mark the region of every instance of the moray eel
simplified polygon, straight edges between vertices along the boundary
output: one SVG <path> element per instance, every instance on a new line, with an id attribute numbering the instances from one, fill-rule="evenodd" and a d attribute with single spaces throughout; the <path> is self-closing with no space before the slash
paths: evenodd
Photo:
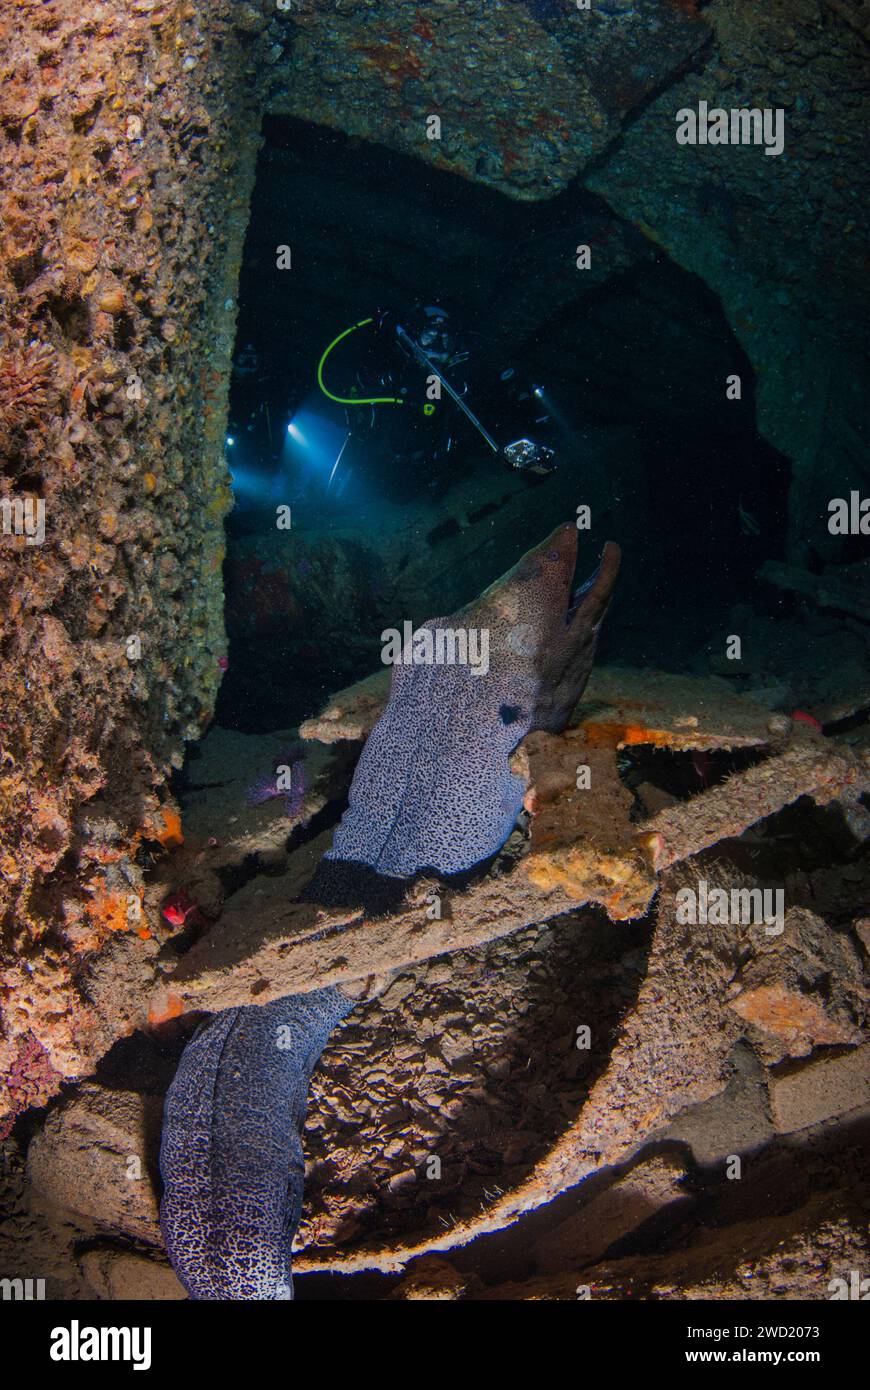
<path id="1" fill-rule="evenodd" d="M 193 1300 L 292 1299 L 291 1246 L 301 1214 L 304 1174 L 301 1140 L 310 1076 L 333 1028 L 357 1003 L 336 987 L 309 993 L 291 996 L 260 1006 L 246 1006 L 223 1011 L 201 1026 L 187 1045 L 165 1101 L 160 1163 L 164 1186 L 160 1214 L 161 1226 L 172 1266 Z"/>
<path id="2" fill-rule="evenodd" d="M 424 628 L 476 629 L 488 636 L 488 670 L 459 665 L 395 665 L 388 704 L 366 743 L 351 786 L 348 805 L 327 858 L 368 867 L 388 879 L 407 878 L 426 868 L 447 874 L 465 870 L 496 852 L 511 832 L 522 803 L 525 785 L 509 768 L 510 754 L 531 729 L 563 729 L 591 671 L 598 630 L 608 605 L 619 566 L 619 549 L 608 542 L 593 578 L 572 594 L 577 545 L 577 528 L 565 524 L 476 600 L 449 619 L 432 619 Z M 338 988 L 330 988 L 221 1012 L 201 1027 L 187 1045 L 165 1103 L 160 1163 L 164 1186 L 160 1222 L 173 1267 L 192 1298 L 201 1300 L 292 1299 L 291 1249 L 301 1210 L 304 1170 L 301 1141 L 310 1076 L 333 1028 L 359 1002 Z"/>
<path id="3" fill-rule="evenodd" d="M 499 850 L 512 830 L 526 789 L 509 768 L 509 758 L 524 736 L 534 729 L 558 731 L 564 728 L 591 671 L 599 626 L 608 606 L 619 567 L 619 547 L 607 542 L 597 571 L 580 589 L 571 593 L 579 537 L 575 526 L 566 523 L 479 597 L 450 618 L 432 619 L 419 631 L 470 630 L 488 633 L 488 671 L 477 674 L 471 665 L 394 664 L 389 703 L 365 743 L 349 792 L 349 804 L 326 858 L 363 863 L 387 877 L 406 878 L 425 868 L 448 875 L 462 871 Z"/>

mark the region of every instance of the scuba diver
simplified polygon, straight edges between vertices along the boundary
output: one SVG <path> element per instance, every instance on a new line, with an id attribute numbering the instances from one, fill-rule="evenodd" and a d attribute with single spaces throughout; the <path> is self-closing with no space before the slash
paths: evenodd
<path id="1" fill-rule="evenodd" d="M 317 368 L 318 385 L 326 397 L 344 407 L 346 436 L 341 452 L 355 439 L 383 456 L 383 465 L 393 464 L 411 487 L 424 475 L 434 490 L 455 476 L 461 435 L 471 429 L 506 467 L 544 477 L 555 469 L 555 449 L 548 443 L 550 419 L 541 388 L 528 383 L 510 366 L 488 381 L 484 368 L 477 371 L 474 388 L 486 404 L 479 412 L 470 405 L 471 351 L 456 335 L 447 312 L 439 306 L 417 304 L 407 315 L 384 310 L 345 329 L 324 350 Z M 486 413 L 492 428 L 482 421 Z"/>

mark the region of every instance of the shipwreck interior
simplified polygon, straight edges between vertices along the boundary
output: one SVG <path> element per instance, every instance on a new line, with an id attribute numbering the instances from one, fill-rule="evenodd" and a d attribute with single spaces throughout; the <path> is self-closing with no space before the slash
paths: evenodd
<path id="1" fill-rule="evenodd" d="M 583 11 L 567 0 L 340 0 L 137 0 L 129 6 L 18 0 L 0 18 L 0 1078 L 0 1280 L 45 1272 L 49 1299 L 184 1299 L 159 1220 L 164 1102 L 201 1021 L 338 986 L 358 1004 L 332 1034 L 313 1078 L 304 1128 L 304 1203 L 291 1263 L 299 1299 L 573 1300 L 582 1286 L 609 1300 L 826 1298 L 829 1281 L 866 1264 L 870 919 L 870 540 L 866 245 L 866 6 L 854 0 L 608 0 Z M 381 633 L 457 612 L 565 521 L 578 518 L 578 582 L 616 540 L 623 560 L 587 685 L 564 728 L 537 727 L 510 756 L 521 807 L 501 848 L 456 874 L 396 875 L 382 904 L 351 883 L 331 898 L 312 893 L 347 806 L 353 772 L 390 696 Z M 676 143 L 674 113 L 716 102 L 784 111 L 784 152 Z M 702 897 L 770 905 L 768 918 L 685 915 Z M 409 330 L 437 359 L 457 395 L 425 394 L 426 359 L 408 348 Z M 27 500 L 44 504 L 42 540 L 6 523 Z M 529 438 L 540 449 L 507 466 L 502 447 Z M 429 752 L 440 708 L 408 737 Z M 520 707 L 501 702 L 499 736 Z"/>

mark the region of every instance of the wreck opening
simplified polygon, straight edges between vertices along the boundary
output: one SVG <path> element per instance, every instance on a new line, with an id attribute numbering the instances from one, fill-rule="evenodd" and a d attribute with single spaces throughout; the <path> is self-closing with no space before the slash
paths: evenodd
<path id="1" fill-rule="evenodd" d="M 288 728 L 317 708 L 327 694 L 378 669 L 381 630 L 449 611 L 474 596 L 551 527 L 588 505 L 591 527 L 581 534 L 581 565 L 590 570 L 605 538 L 618 539 L 628 557 L 604 641 L 613 658 L 686 670 L 713 634 L 726 633 L 729 609 L 748 599 L 761 558 L 782 553 L 786 535 L 788 464 L 756 431 L 753 370 L 732 334 L 716 295 L 594 195 L 576 184 L 548 202 L 520 202 L 398 153 L 290 117 L 266 116 L 242 264 L 227 446 L 236 504 L 227 521 L 225 583 L 229 662 L 217 702 L 217 723 L 249 732 Z M 458 385 L 462 404 L 425 398 L 425 368 L 411 363 L 386 337 L 420 312 L 420 305 L 443 309 L 459 360 L 443 372 Z M 534 430 L 541 419 L 555 450 L 556 471 L 545 475 L 508 468 L 490 445 Z M 523 382 L 532 407 L 523 420 L 511 413 Z"/>

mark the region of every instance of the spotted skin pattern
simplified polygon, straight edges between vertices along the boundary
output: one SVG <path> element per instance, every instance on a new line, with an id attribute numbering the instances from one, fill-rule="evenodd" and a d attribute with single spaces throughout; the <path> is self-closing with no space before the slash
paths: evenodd
<path id="1" fill-rule="evenodd" d="M 458 873 L 495 853 L 506 841 L 522 805 L 525 784 L 509 770 L 510 754 L 532 729 L 563 729 L 586 683 L 592 666 L 598 630 L 610 599 L 619 564 L 619 549 L 608 542 L 599 568 L 582 593 L 577 611 L 569 613 L 577 546 L 577 527 L 565 524 L 482 595 L 450 618 L 431 619 L 422 628 L 489 631 L 489 671 L 476 675 L 470 665 L 394 664 L 389 703 L 368 739 L 358 763 L 349 794 L 349 805 L 326 857 L 365 864 L 386 876 L 404 879 L 426 868 L 446 874 Z"/>
<path id="2" fill-rule="evenodd" d="M 425 627 L 471 627 L 489 630 L 489 671 L 476 676 L 466 666 L 395 666 L 389 702 L 363 749 L 330 859 L 369 866 L 388 878 L 405 878 L 429 867 L 445 873 L 463 871 L 498 850 L 511 832 L 525 789 L 508 767 L 509 756 L 529 730 L 564 728 L 591 670 L 598 630 L 609 602 L 619 565 L 619 549 L 608 543 L 597 572 L 572 602 L 571 587 L 577 548 L 577 530 L 569 524 L 558 529 L 477 600 L 449 619 L 430 621 Z M 164 1186 L 160 1221 L 172 1265 L 191 1297 L 199 1300 L 292 1299 L 291 1246 L 300 1219 L 304 1173 L 301 1139 L 310 1076 L 333 1028 L 356 1004 L 336 987 L 218 1013 L 188 1042 L 165 1103 L 160 1163 Z"/>
<path id="3" fill-rule="evenodd" d="M 160 1163 L 165 1188 L 159 1217 L 172 1265 L 191 1297 L 198 1300 L 292 1299 L 291 1246 L 301 1213 L 304 1173 L 301 1139 L 310 1076 L 333 1028 L 356 1004 L 336 987 L 262 1004 L 221 1011 L 198 1030 L 185 1049 L 165 1103 Z"/>

